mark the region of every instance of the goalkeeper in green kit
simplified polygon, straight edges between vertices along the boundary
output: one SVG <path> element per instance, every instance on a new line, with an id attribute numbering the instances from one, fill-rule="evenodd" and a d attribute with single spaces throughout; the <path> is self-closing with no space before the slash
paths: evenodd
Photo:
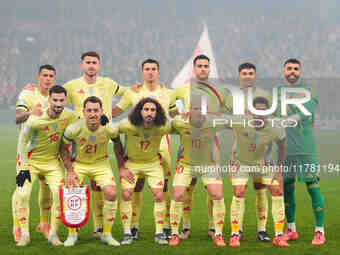
<path id="1" fill-rule="evenodd" d="M 310 116 L 305 115 L 299 108 L 291 104 L 287 105 L 287 116 L 282 116 L 293 119 L 297 122 L 295 127 L 286 127 L 287 154 L 285 166 L 288 170 L 284 176 L 284 194 L 285 210 L 288 226 L 286 236 L 288 240 L 298 240 L 298 235 L 295 223 L 295 212 L 296 208 L 295 195 L 295 178 L 297 177 L 299 182 L 305 182 L 307 189 L 312 201 L 312 205 L 316 222 L 314 237 L 312 241 L 312 245 L 322 245 L 326 242 L 324 230 L 324 200 L 320 190 L 319 177 L 319 162 L 316 150 L 315 137 L 313 131 L 314 113 L 318 104 L 318 99 L 313 89 L 300 81 L 301 69 L 301 63 L 296 59 L 288 59 L 284 64 L 283 72 L 286 80 L 286 84 L 278 86 L 278 98 L 281 99 L 282 88 L 303 88 L 311 93 L 311 97 L 309 101 L 303 104 L 304 108 L 308 110 L 311 114 Z M 287 93 L 288 97 L 293 98 L 300 98 L 305 96 L 305 93 L 294 92 L 292 93 Z M 281 102 L 279 99 L 276 115 L 281 116 Z"/>

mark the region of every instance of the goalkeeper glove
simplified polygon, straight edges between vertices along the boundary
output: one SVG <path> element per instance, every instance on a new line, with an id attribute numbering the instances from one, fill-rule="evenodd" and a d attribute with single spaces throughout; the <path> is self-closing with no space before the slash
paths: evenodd
<path id="1" fill-rule="evenodd" d="M 30 171 L 28 170 L 20 170 L 19 174 L 16 177 L 16 183 L 18 187 L 23 187 L 24 183 L 25 183 L 26 179 L 30 182 L 31 182 L 31 178 Z"/>

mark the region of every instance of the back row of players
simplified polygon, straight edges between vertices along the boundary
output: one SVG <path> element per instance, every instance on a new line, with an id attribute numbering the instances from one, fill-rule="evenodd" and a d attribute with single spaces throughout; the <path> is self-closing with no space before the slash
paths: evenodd
<path id="1" fill-rule="evenodd" d="M 87 52 L 81 55 L 83 76 L 67 83 L 63 87 L 55 85 L 56 73 L 54 66 L 46 65 L 39 67 L 38 85 L 29 85 L 20 93 L 16 108 L 16 122 L 21 125 L 18 143 L 16 189 L 12 197 L 13 217 L 13 234 L 18 246 L 24 246 L 30 243 L 29 226 L 29 198 L 34 180 L 39 179 L 40 187 L 39 191 L 40 223 L 38 228 L 53 245 L 73 246 L 78 238 L 77 230 L 70 227 L 67 239 L 63 244 L 58 238 L 57 230 L 60 219 L 59 188 L 63 183 L 66 175 L 66 186 L 78 186 L 86 176 L 91 177 L 94 237 L 110 245 L 130 244 L 139 237 L 139 218 L 142 205 L 142 190 L 146 178 L 154 196 L 155 241 L 160 244 L 179 245 L 181 239 L 191 236 L 190 221 L 194 189 L 197 179 L 192 177 L 192 165 L 212 165 L 217 164 L 211 152 L 218 149 L 217 129 L 201 112 L 201 101 L 190 97 L 194 85 L 209 96 L 208 113 L 232 113 L 232 96 L 225 91 L 214 87 L 209 81 L 210 65 L 208 56 L 200 55 L 193 60 L 194 80 L 171 91 L 158 81 L 160 71 L 158 62 L 152 59 L 145 60 L 142 64 L 143 84 L 137 84 L 130 88 L 121 86 L 109 78 L 99 77 L 100 57 L 96 52 Z M 306 165 L 319 165 L 312 128 L 313 119 L 303 115 L 297 108 L 290 107 L 287 116 L 298 121 L 297 127 L 284 130 L 267 125 L 257 128 L 240 125 L 222 125 L 219 129 L 232 128 L 235 135 L 230 164 L 238 169 L 248 166 L 260 166 L 266 165 L 273 142 L 278 145 L 278 165 L 286 164 L 293 171 Z M 284 179 L 279 171 L 274 175 L 257 175 L 253 179 L 256 196 L 256 207 L 259 241 L 271 241 L 266 231 L 268 204 L 266 193 L 267 186 L 272 197 L 272 211 L 275 230 L 274 245 L 289 247 L 288 240 L 297 240 L 298 236 L 295 224 L 295 175 L 288 175 Z M 216 246 L 226 246 L 222 235 L 225 215 L 225 207 L 221 176 L 201 176 L 208 193 L 207 203 L 209 220 L 209 234 Z M 312 245 L 320 245 L 325 242 L 324 227 L 324 202 L 320 190 L 318 173 L 309 168 L 298 172 L 298 180 L 305 182 L 312 201 L 316 222 Z M 243 233 L 243 217 L 245 206 L 245 191 L 249 174 L 245 176 L 233 176 L 232 181 L 234 195 L 230 210 L 231 229 L 230 246 L 239 246 Z M 254 107 L 260 110 L 269 108 L 272 102 L 271 94 L 255 86 L 256 68 L 251 62 L 239 65 L 238 75 L 243 92 L 247 95 L 249 89 L 253 89 Z M 117 159 L 122 190 L 122 199 L 120 203 L 120 211 L 124 232 L 123 240 L 119 243 L 112 237 L 111 230 L 116 217 L 117 203 L 117 187 L 108 158 L 107 148 L 110 138 L 114 143 L 114 150 Z M 288 59 L 284 64 L 283 72 L 287 82 L 279 87 L 295 86 L 305 88 L 312 92 L 312 100 L 303 105 L 313 114 L 319 102 L 313 89 L 300 81 L 301 63 L 295 59 Z M 178 156 L 174 173 L 172 201 L 168 191 L 168 181 L 171 176 L 171 169 L 169 133 L 181 135 L 182 148 Z M 117 123 L 105 123 L 104 113 L 110 120 L 125 111 L 133 106 L 128 118 Z M 185 114 L 179 115 L 175 100 L 182 100 L 186 110 Z M 119 134 L 126 134 L 127 151 L 123 152 Z M 112 96 L 122 96 L 121 101 L 112 108 Z M 195 149 L 204 158 L 194 163 Z M 67 102 L 73 105 L 75 113 L 63 108 Z M 179 234 L 179 225 L 183 217 L 183 231 Z M 289 226 L 284 234 L 285 215 Z M 265 122 L 265 116 L 251 116 Z M 168 118 L 177 116 L 174 120 L 168 122 Z"/>

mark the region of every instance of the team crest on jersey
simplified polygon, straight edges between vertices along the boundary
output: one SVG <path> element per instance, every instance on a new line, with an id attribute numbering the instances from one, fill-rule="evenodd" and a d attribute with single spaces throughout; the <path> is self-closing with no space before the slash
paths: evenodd
<path id="1" fill-rule="evenodd" d="M 146 139 L 150 138 L 150 134 L 149 133 L 145 133 L 144 135 L 144 139 Z"/>
<path id="2" fill-rule="evenodd" d="M 46 125 L 43 130 L 46 131 L 50 131 L 49 127 L 47 126 L 49 125 Z"/>
<path id="3" fill-rule="evenodd" d="M 95 143 L 96 139 L 96 136 L 90 136 L 90 141 L 91 143 Z"/>
<path id="4" fill-rule="evenodd" d="M 54 132 L 56 132 L 58 128 L 58 124 L 56 122 L 54 125 L 53 123 L 53 128 Z"/>
<path id="5" fill-rule="evenodd" d="M 246 132 L 242 134 L 247 137 L 250 135 L 248 134 L 250 133 Z"/>
<path id="6" fill-rule="evenodd" d="M 85 94 L 85 91 L 83 89 L 79 89 L 81 90 L 77 91 L 78 94 Z"/>
<path id="7" fill-rule="evenodd" d="M 39 103 L 37 104 L 36 105 L 37 108 L 41 108 L 43 106 Z"/>
<path id="8" fill-rule="evenodd" d="M 133 136 L 138 137 L 139 137 L 141 136 L 137 133 L 136 133 L 134 134 L 133 135 Z"/>

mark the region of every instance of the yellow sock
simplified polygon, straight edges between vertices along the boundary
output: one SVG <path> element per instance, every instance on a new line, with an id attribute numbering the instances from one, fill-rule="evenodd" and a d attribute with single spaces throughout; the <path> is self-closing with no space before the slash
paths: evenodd
<path id="1" fill-rule="evenodd" d="M 161 202 L 155 202 L 154 205 L 154 214 L 156 230 L 156 233 L 161 233 L 163 232 L 164 216 L 165 207 L 165 202 L 164 200 Z"/>
<path id="2" fill-rule="evenodd" d="M 225 212 L 225 207 L 224 198 L 220 199 L 222 200 L 212 200 L 213 217 L 216 234 L 222 234 L 224 224 Z"/>
<path id="3" fill-rule="evenodd" d="M 60 209 L 59 190 L 59 186 L 55 185 L 51 185 L 49 186 L 52 193 L 53 198 L 52 202 L 51 215 L 51 229 L 52 229 L 57 232 L 60 221 Z"/>
<path id="4" fill-rule="evenodd" d="M 103 211 L 104 217 L 103 215 L 104 234 L 111 234 L 112 227 L 115 220 L 117 207 L 117 200 L 115 201 L 111 201 L 105 200 L 104 203 Z"/>
<path id="5" fill-rule="evenodd" d="M 191 225 L 191 214 L 193 203 L 194 187 L 193 185 L 189 185 L 184 195 L 183 214 L 183 228 L 186 229 L 190 229 Z"/>
<path id="6" fill-rule="evenodd" d="M 266 191 L 266 189 L 258 189 L 260 190 L 256 190 L 256 205 L 257 223 L 258 231 L 265 231 L 266 229 L 267 220 L 268 216 L 268 201 Z"/>
<path id="7" fill-rule="evenodd" d="M 212 205 L 213 201 L 211 199 L 210 195 L 208 195 L 206 200 L 206 204 L 208 209 L 208 215 L 209 225 L 209 229 L 213 229 L 215 228 L 213 216 L 213 207 Z"/>
<path id="8" fill-rule="evenodd" d="M 12 196 L 12 209 L 13 223 L 13 227 L 15 228 L 20 227 L 19 220 L 18 221 L 16 206 L 17 202 L 17 198 L 16 193 L 18 191 L 15 190 Z"/>
<path id="9" fill-rule="evenodd" d="M 131 225 L 132 209 L 132 201 L 127 201 L 121 200 L 120 207 L 120 214 L 122 222 L 122 224 L 124 231 L 130 230 L 131 229 Z"/>
<path id="10" fill-rule="evenodd" d="M 231 222 L 231 230 L 232 234 L 238 234 L 239 232 L 240 222 L 243 216 L 241 213 L 241 212 L 245 210 L 241 208 L 243 207 L 244 209 L 244 202 L 245 200 L 246 199 L 233 196 L 232 202 L 231 205 L 231 212 L 230 216 Z"/>
<path id="11" fill-rule="evenodd" d="M 44 182 L 46 181 L 40 180 L 39 181 L 39 192 L 38 196 L 40 213 L 40 224 L 48 224 L 48 221 L 51 210 L 51 195 L 50 190 L 47 183 Z"/>
<path id="12" fill-rule="evenodd" d="M 166 228 L 170 228 L 170 212 L 171 200 L 169 191 L 163 193 L 164 195 L 165 206 L 165 210 L 164 215 L 165 215 L 163 227 Z"/>
<path id="13" fill-rule="evenodd" d="M 103 213 L 104 199 L 104 195 L 102 191 L 96 191 L 92 190 L 91 195 L 91 203 L 93 210 L 92 214 L 93 216 L 94 230 L 100 229 L 103 228 Z"/>
<path id="14" fill-rule="evenodd" d="M 171 230 L 172 234 L 178 234 L 179 225 L 182 217 L 183 211 L 183 202 L 177 202 L 173 200 L 171 201 L 170 212 L 170 218 Z"/>
<path id="15" fill-rule="evenodd" d="M 140 192 L 133 192 L 132 199 L 132 219 L 131 223 L 132 227 L 140 228 L 139 227 L 139 220 L 141 212 L 143 201 L 143 193 L 142 191 Z"/>
<path id="16" fill-rule="evenodd" d="M 16 195 L 15 201 L 16 199 L 15 206 L 16 216 L 17 218 L 22 232 L 29 232 L 29 213 L 30 209 L 29 207 L 30 195 L 32 187 L 33 179 L 32 182 L 25 182 L 24 186 L 23 187 L 19 189 L 18 187 L 16 190 Z"/>
<path id="17" fill-rule="evenodd" d="M 284 225 L 285 219 L 284 199 L 283 196 L 272 196 L 272 213 L 274 224 L 274 230 L 275 228 L 276 235 L 284 233 L 283 232 Z"/>

